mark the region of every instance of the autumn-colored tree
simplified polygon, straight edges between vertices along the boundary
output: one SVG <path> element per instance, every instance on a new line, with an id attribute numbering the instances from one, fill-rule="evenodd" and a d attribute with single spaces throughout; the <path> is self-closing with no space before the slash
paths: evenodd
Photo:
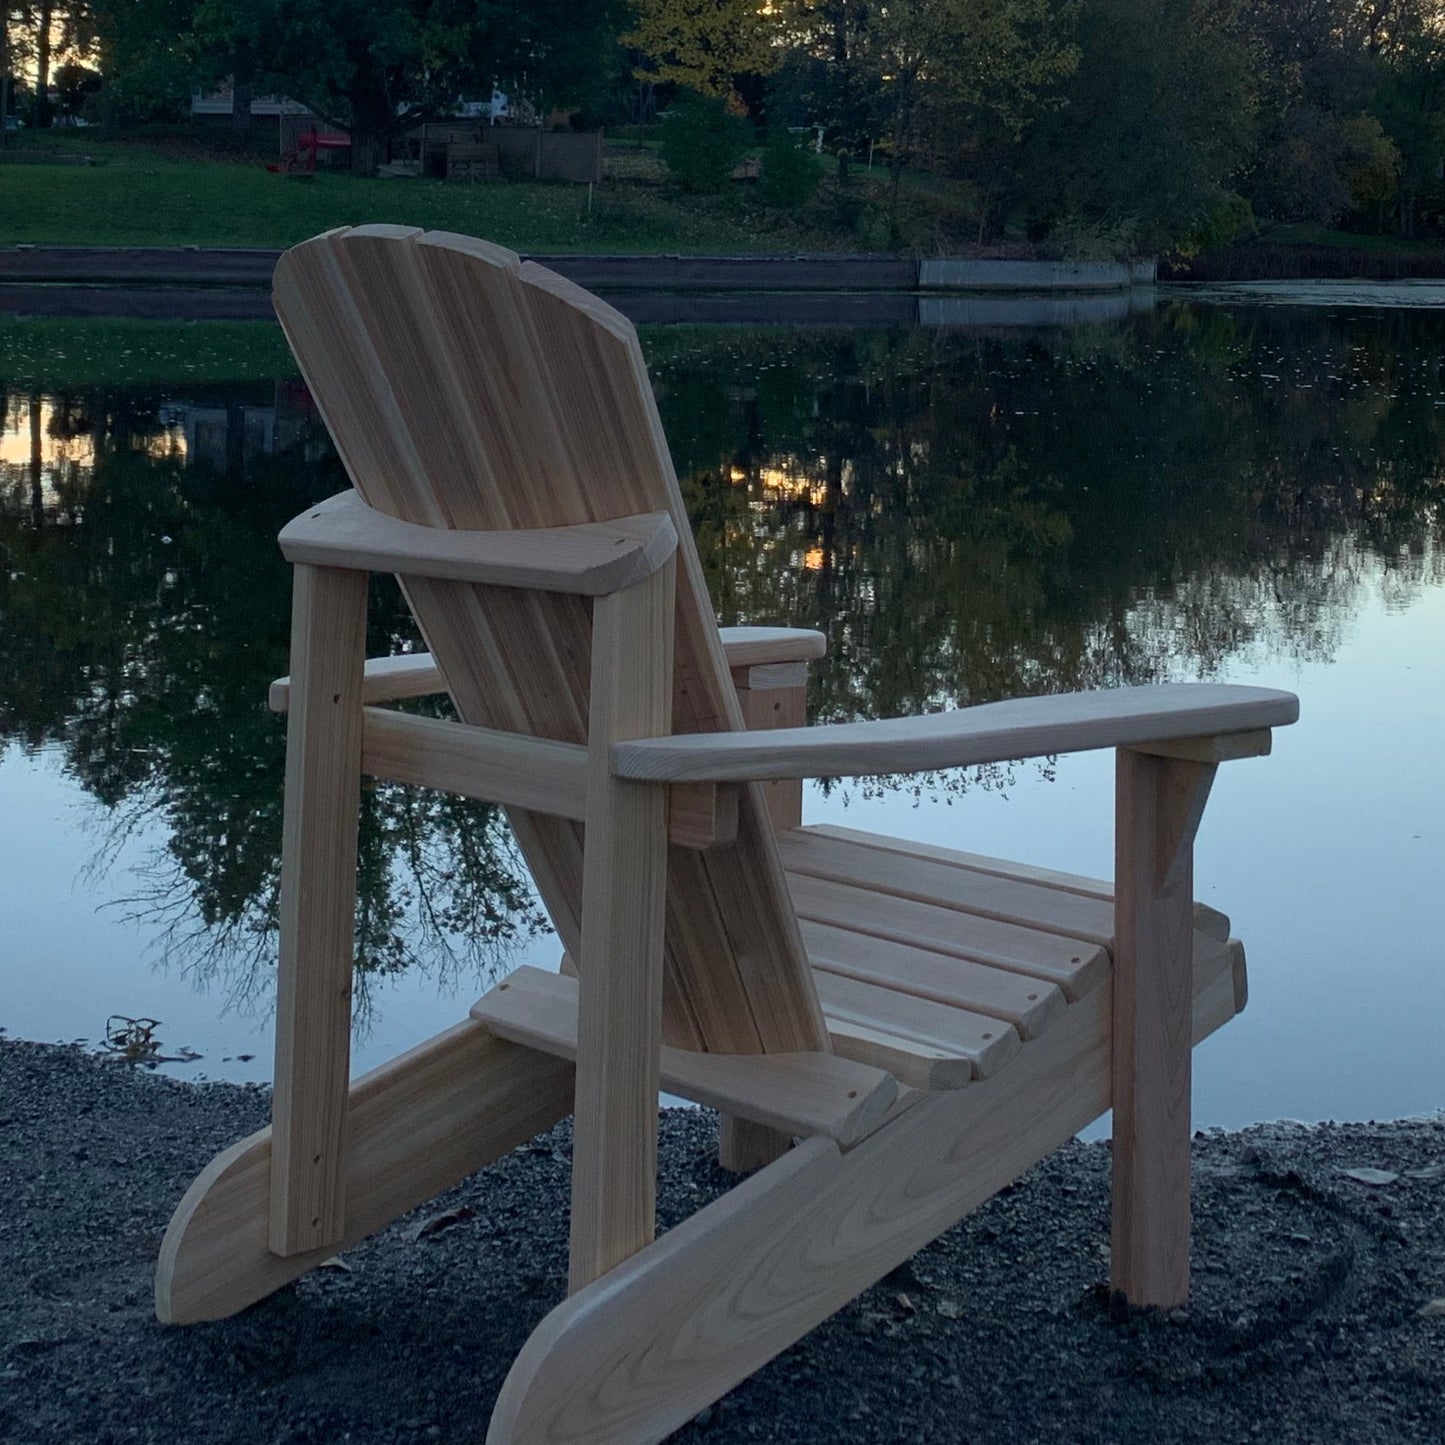
<path id="1" fill-rule="evenodd" d="M 622 40 L 641 54 L 637 77 L 657 83 L 672 83 L 704 95 L 735 100 L 735 78 L 741 75 L 771 75 L 783 55 L 779 47 L 786 6 L 777 0 L 655 0 L 637 0 L 637 26 Z"/>

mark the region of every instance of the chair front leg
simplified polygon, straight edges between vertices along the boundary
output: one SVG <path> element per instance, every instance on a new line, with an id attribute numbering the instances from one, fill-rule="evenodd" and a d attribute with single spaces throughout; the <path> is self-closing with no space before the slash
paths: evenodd
<path id="1" fill-rule="evenodd" d="M 589 765 L 585 836 L 569 1277 L 573 1293 L 646 1246 L 654 1237 L 663 978 L 663 940 L 667 863 L 666 787 L 617 780 L 611 773 L 610 749 L 617 740 L 666 734 L 670 730 L 675 566 L 674 559 L 640 585 L 597 599 L 594 605 L 589 714 Z"/>
<path id="2" fill-rule="evenodd" d="M 1134 1305 L 1173 1308 L 1185 1304 L 1189 1293 L 1193 894 L 1192 844 L 1215 772 L 1214 765 L 1119 749 L 1116 768 L 1116 850 L 1112 1060 L 1113 1168 L 1111 1279 L 1113 1289 Z"/>
<path id="3" fill-rule="evenodd" d="M 270 1249 L 286 1257 L 338 1242 L 345 1232 L 344 1159 L 348 1086 L 362 724 L 362 680 L 365 652 L 367 573 L 298 564 L 294 579 L 290 706 L 287 734 L 269 1229 Z"/>

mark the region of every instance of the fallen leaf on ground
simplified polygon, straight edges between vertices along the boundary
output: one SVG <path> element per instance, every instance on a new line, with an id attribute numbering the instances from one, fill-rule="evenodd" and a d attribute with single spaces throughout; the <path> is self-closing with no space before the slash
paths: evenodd
<path id="1" fill-rule="evenodd" d="M 354 1272 L 353 1267 L 338 1256 L 333 1256 L 319 1263 L 315 1268 L 326 1270 L 330 1270 L 348 1273 Z"/>
<path id="2" fill-rule="evenodd" d="M 1419 1315 L 1426 1317 L 1445 1316 L 1445 1298 L 1437 1298 L 1429 1301 L 1418 1310 Z"/>
<path id="3" fill-rule="evenodd" d="M 962 1311 L 961 1305 L 956 1301 L 949 1299 L 941 1299 L 937 1305 L 937 1314 L 948 1319 L 957 1319 L 961 1317 Z"/>
<path id="4" fill-rule="evenodd" d="M 464 1205 L 430 1217 L 414 1228 L 408 1237 L 413 1243 L 434 1236 L 451 1227 L 474 1217 L 476 1211 L 472 1208 Z"/>
<path id="5" fill-rule="evenodd" d="M 1405 1172 L 1405 1177 L 1415 1180 L 1430 1181 L 1445 1179 L 1445 1164 L 1439 1164 Z"/>
<path id="6" fill-rule="evenodd" d="M 904 1293 L 899 1293 L 896 1297 L 896 1302 L 899 1308 L 906 1313 L 912 1313 L 916 1310 L 912 1301 L 908 1295 Z"/>
<path id="7" fill-rule="evenodd" d="M 1400 1176 L 1395 1172 L 1368 1167 L 1341 1169 L 1339 1172 L 1348 1177 L 1362 1183 L 1373 1186 L 1383 1186 L 1396 1182 Z"/>

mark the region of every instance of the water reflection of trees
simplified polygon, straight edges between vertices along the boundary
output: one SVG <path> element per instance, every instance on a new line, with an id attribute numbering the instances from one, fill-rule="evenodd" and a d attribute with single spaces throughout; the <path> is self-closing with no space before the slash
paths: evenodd
<path id="1" fill-rule="evenodd" d="M 815 703 L 822 716 L 882 714 L 1030 692 L 1215 674 L 1242 653 L 1329 657 L 1368 587 L 1399 606 L 1442 575 L 1440 532 L 1445 510 L 1445 390 L 1439 361 L 1445 322 L 1424 312 L 1323 317 L 1317 313 L 1235 312 L 1176 305 L 1118 327 L 1042 336 L 847 333 L 772 336 L 749 347 L 732 337 L 664 336 L 655 341 L 654 377 L 720 608 L 727 620 L 768 617 L 824 628 L 831 651 L 815 675 Z"/>
<path id="2" fill-rule="evenodd" d="M 58 462 L 74 448 L 40 443 L 26 463 L 7 462 L 0 478 L 0 663 L 8 682 L 0 700 L 0 743 L 59 750 L 70 773 L 108 809 L 93 871 L 103 871 L 127 838 L 160 820 L 167 842 L 141 869 L 120 906 L 145 920 L 169 957 L 187 971 L 222 976 L 233 999 L 269 990 L 269 973 L 256 965 L 274 955 L 285 728 L 265 707 L 265 685 L 286 670 L 290 576 L 273 540 L 279 527 L 305 505 L 345 485 L 337 464 L 298 400 L 263 391 L 179 403 L 137 394 L 27 399 L 26 418 L 42 416 L 55 444 L 71 433 L 89 441 L 84 466 Z M 422 957 L 436 967 L 487 966 L 536 921 L 530 888 L 499 813 L 463 800 L 378 783 L 363 790 L 356 953 L 362 982 Z M 393 585 L 384 581 L 372 596 L 369 647 L 391 651 L 413 635 Z M 290 426 L 257 428 L 268 410 Z"/>
<path id="3" fill-rule="evenodd" d="M 1241 655 L 1329 657 L 1369 588 L 1401 607 L 1442 575 L 1445 321 L 1419 313 L 1321 317 L 1175 307 L 1121 326 L 1049 335 L 661 332 L 647 338 L 662 409 L 715 599 L 725 621 L 781 621 L 823 627 L 831 650 L 814 674 L 814 708 L 823 717 L 894 713 L 1013 694 L 1216 673 Z M 74 776 L 109 809 L 109 839 L 161 818 L 168 841 L 126 905 L 147 915 L 184 967 L 224 974 L 233 996 L 268 986 L 278 870 L 284 729 L 264 708 L 265 683 L 286 668 L 289 573 L 273 542 L 283 521 L 344 482 L 298 388 L 189 389 L 182 402 L 148 391 L 0 399 L 10 425 L 0 475 L 0 739 L 60 750 Z M 460 800 L 376 784 L 364 793 L 357 960 L 370 974 L 399 969 L 418 956 L 487 963 L 533 922 L 530 890 L 499 815 Z M 389 581 L 373 597 L 370 650 L 392 651 L 412 634 Z"/>

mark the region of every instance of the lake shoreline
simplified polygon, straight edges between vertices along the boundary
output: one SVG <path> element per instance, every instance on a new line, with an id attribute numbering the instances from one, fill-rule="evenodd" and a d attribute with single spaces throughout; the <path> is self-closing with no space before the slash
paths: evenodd
<path id="1" fill-rule="evenodd" d="M 1393 1123 L 1262 1126 L 1195 1136 L 1195 1287 L 1190 1309 L 1171 1319 L 1111 1319 L 1106 1299 L 1108 1148 L 1077 1143 L 1054 1155 L 679 1433 L 679 1441 L 1048 1441 L 1118 1441 L 1269 1438 L 1281 1442 L 1437 1441 L 1445 1406 L 1445 1115 Z M 183 1083 L 67 1047 L 0 1040 L 0 1231 L 10 1249 L 12 1286 L 0 1300 L 0 1441 L 130 1440 L 439 1442 L 475 1440 L 520 1343 L 565 1288 L 569 1131 L 562 1125 L 345 1255 L 344 1267 L 319 1270 L 230 1322 L 164 1330 L 151 1315 L 151 1273 L 165 1221 L 188 1182 L 216 1150 L 266 1122 L 269 1091 L 255 1086 Z M 660 1223 L 669 1226 L 728 1186 L 712 1158 L 712 1116 L 697 1109 L 663 1114 Z M 1394 1177 L 1373 1185 L 1342 1171 L 1376 1169 Z"/>

